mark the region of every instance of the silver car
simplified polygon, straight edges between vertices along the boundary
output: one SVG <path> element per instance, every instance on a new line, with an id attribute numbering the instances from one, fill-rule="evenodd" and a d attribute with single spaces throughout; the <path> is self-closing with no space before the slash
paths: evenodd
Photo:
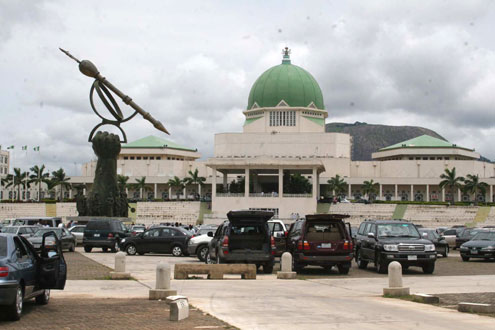
<path id="1" fill-rule="evenodd" d="M 37 232 L 40 227 L 36 226 L 8 226 L 2 228 L 2 233 L 6 233 L 18 235 L 28 238 L 32 236 Z"/>
<path id="2" fill-rule="evenodd" d="M 69 231 L 76 239 L 76 245 L 81 245 L 83 241 L 83 240 L 85 225 L 75 225 L 69 229 Z"/>
<path id="3" fill-rule="evenodd" d="M 208 244 L 212 238 L 208 236 L 208 232 L 215 233 L 217 227 L 208 227 L 206 228 L 200 228 L 194 236 L 189 240 L 188 245 L 188 251 L 190 256 L 196 255 L 200 261 L 204 262 L 208 251 Z"/>

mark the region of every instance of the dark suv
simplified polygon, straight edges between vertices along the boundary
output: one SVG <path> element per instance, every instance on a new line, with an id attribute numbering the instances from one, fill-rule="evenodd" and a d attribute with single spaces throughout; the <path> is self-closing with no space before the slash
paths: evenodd
<path id="1" fill-rule="evenodd" d="M 228 219 L 218 227 L 215 233 L 208 233 L 208 236 L 214 236 L 209 244 L 209 250 L 206 259 L 206 263 L 241 263 L 256 264 L 259 268 L 262 264 L 264 273 L 272 273 L 274 264 L 274 255 L 276 250 L 274 238 L 271 235 L 267 221 L 273 217 L 273 212 L 263 211 L 230 211 L 227 215 Z"/>
<path id="2" fill-rule="evenodd" d="M 85 228 L 83 238 L 83 244 L 85 252 L 91 252 L 92 248 L 101 247 L 105 253 L 109 248 L 113 252 L 118 251 L 120 240 L 125 237 L 129 236 L 128 230 L 120 220 L 107 218 L 109 219 L 101 218 L 103 219 L 93 219 L 88 222 Z"/>
<path id="3" fill-rule="evenodd" d="M 353 256 L 353 246 L 352 239 L 350 235 L 350 226 L 342 221 L 349 215 L 329 214 L 318 214 L 316 215 L 307 215 L 305 220 L 299 220 L 292 224 L 289 231 L 287 242 L 287 250 L 293 255 L 293 267 L 294 271 L 298 271 L 307 265 L 314 265 L 321 266 L 330 271 L 333 266 L 337 266 L 340 274 L 348 274 Z"/>
<path id="4" fill-rule="evenodd" d="M 388 269 L 388 264 L 393 261 L 398 261 L 405 270 L 410 266 L 415 266 L 422 267 L 424 273 L 431 274 L 434 270 L 436 258 L 436 252 L 435 245 L 430 241 L 422 238 L 415 225 L 407 221 L 399 220 L 365 220 L 360 226 L 356 238 L 356 244 L 355 251 L 357 264 L 360 269 L 365 269 L 369 262 L 373 262 L 379 273 L 387 273 Z"/>

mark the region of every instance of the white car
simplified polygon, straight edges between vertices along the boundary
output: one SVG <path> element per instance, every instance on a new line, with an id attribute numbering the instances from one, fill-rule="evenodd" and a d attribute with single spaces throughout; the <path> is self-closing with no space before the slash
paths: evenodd
<path id="1" fill-rule="evenodd" d="M 75 225 L 69 229 L 69 231 L 76 239 L 76 245 L 78 245 L 82 244 L 83 240 L 85 225 Z"/>

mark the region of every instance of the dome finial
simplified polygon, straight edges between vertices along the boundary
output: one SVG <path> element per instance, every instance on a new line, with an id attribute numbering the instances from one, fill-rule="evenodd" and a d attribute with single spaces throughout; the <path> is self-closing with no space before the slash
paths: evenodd
<path id="1" fill-rule="evenodd" d="M 282 64 L 291 64 L 290 56 L 291 52 L 291 50 L 287 47 L 285 47 L 282 51 L 283 57 Z"/>

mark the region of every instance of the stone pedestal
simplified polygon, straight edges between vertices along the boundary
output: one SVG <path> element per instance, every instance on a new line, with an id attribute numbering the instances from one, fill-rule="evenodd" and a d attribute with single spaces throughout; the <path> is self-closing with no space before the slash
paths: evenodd
<path id="1" fill-rule="evenodd" d="M 285 252 L 282 254 L 281 261 L 281 271 L 277 271 L 277 279 L 295 279 L 297 274 L 297 273 L 292 271 L 292 256 L 289 252 Z"/>
<path id="2" fill-rule="evenodd" d="M 115 256 L 115 264 L 114 271 L 109 273 L 112 280 L 121 279 L 130 279 L 131 275 L 127 272 L 125 272 L 125 265 L 126 261 L 125 260 L 126 256 L 124 252 L 117 252 Z"/>
<path id="3" fill-rule="evenodd" d="M 156 268 L 156 280 L 155 289 L 149 289 L 149 300 L 154 300 L 165 299 L 170 296 L 175 296 L 178 292 L 175 290 L 171 290 L 170 285 L 171 271 L 170 266 L 162 263 L 159 263 Z"/>
<path id="4" fill-rule="evenodd" d="M 383 294 L 387 296 L 391 296 L 395 297 L 402 296 L 410 295 L 410 291 L 408 287 L 403 287 L 402 278 L 402 267 L 400 263 L 396 261 L 392 261 L 388 266 L 388 271 L 389 287 L 383 289 Z"/>

